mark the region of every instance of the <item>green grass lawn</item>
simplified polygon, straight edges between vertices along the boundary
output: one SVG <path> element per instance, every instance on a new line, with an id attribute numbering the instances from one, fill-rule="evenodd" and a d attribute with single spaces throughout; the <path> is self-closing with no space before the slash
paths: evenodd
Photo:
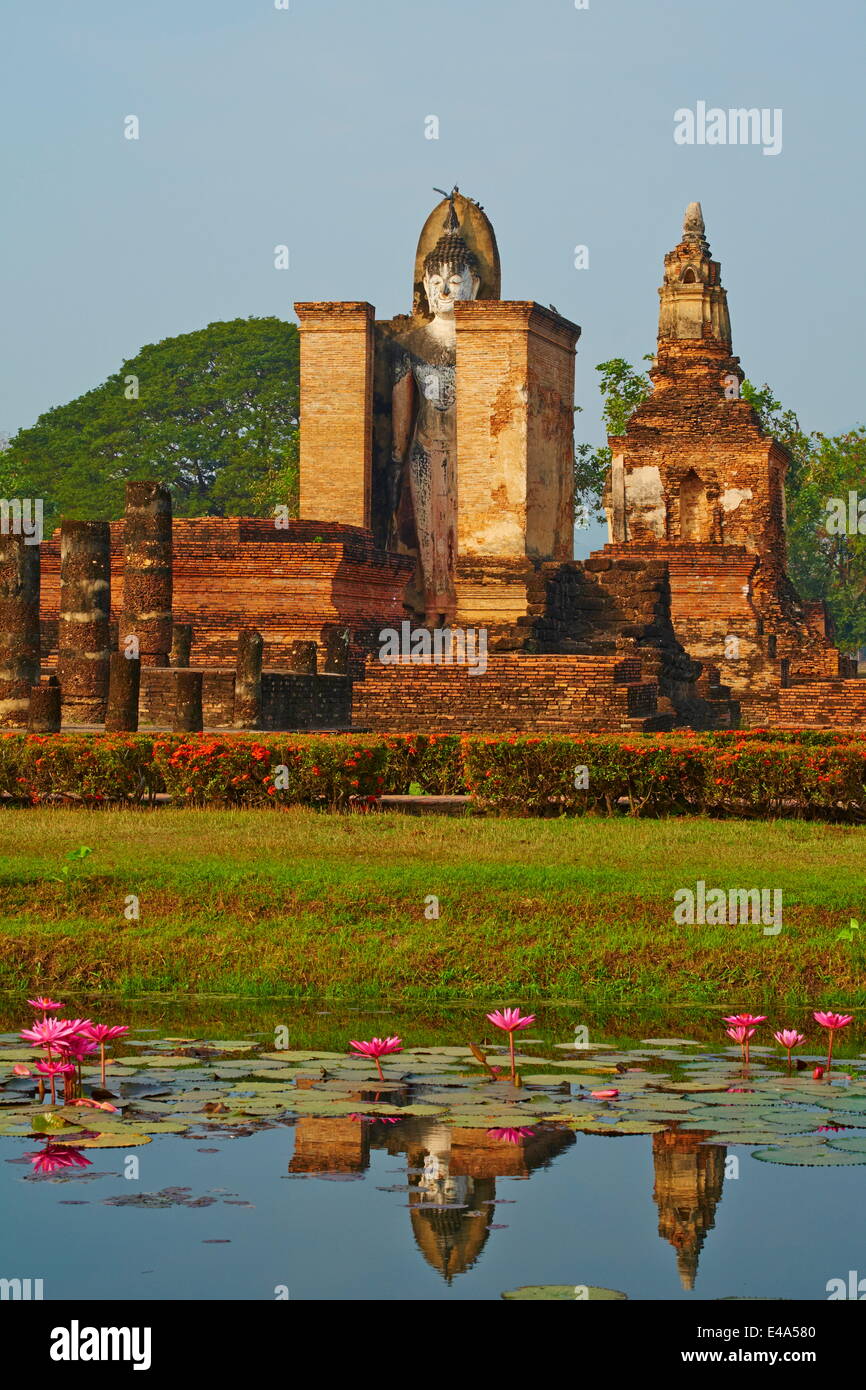
<path id="1" fill-rule="evenodd" d="M 5 809 L 0 814 L 0 989 L 28 990 L 183 991 L 339 999 L 413 1001 L 477 998 L 566 999 L 607 1006 L 722 1004 L 753 1008 L 768 1000 L 843 1007 L 866 1003 L 864 948 L 833 941 L 839 930 L 866 908 L 866 828 L 799 822 L 594 819 L 530 820 L 254 811 Z M 684 926 L 673 923 L 673 892 L 701 879 L 710 887 L 783 889 L 783 929 L 766 938 L 760 925 Z M 52 881 L 80 844 L 93 848 L 66 884 Z M 132 893 L 140 900 L 140 920 L 125 920 L 124 903 Z M 425 900 L 439 898 L 439 920 L 425 918 Z"/>

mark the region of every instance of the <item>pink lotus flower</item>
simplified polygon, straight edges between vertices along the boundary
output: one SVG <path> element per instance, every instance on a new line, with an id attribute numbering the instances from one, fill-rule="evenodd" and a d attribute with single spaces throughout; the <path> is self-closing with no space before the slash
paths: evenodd
<path id="1" fill-rule="evenodd" d="M 814 1080 L 821 1080 L 825 1073 L 825 1069 L 819 1065 L 814 1068 L 812 1075 Z"/>
<path id="2" fill-rule="evenodd" d="M 519 1143 L 522 1138 L 533 1137 L 536 1132 L 527 1127 L 512 1127 L 510 1128 L 491 1128 L 486 1131 L 489 1136 L 495 1139 L 515 1144 Z"/>
<path id="3" fill-rule="evenodd" d="M 69 1021 L 46 1018 L 29 1029 L 21 1030 L 20 1037 L 34 1046 L 46 1047 L 50 1058 L 52 1046 L 72 1036 L 76 1030 L 71 1025 Z"/>
<path id="4" fill-rule="evenodd" d="M 753 1027 L 765 1021 L 767 1016 L 755 1016 L 748 1014 L 743 1014 L 726 1017 L 722 1020 L 734 1026 Z"/>
<path id="5" fill-rule="evenodd" d="M 45 1014 L 49 1012 L 54 1012 L 63 1007 L 62 1003 L 57 1001 L 53 1001 L 49 998 L 41 996 L 35 999 L 27 1000 L 28 1004 L 35 1009 L 40 1010 Z"/>
<path id="6" fill-rule="evenodd" d="M 359 1053 L 375 1060 L 380 1078 L 384 1080 L 380 1058 L 385 1055 L 402 1051 L 402 1040 L 396 1035 L 385 1039 L 375 1038 L 368 1041 L 351 1041 L 349 1045 Z"/>
<path id="7" fill-rule="evenodd" d="M 113 1040 L 129 1031 L 129 1026 L 119 1025 L 110 1026 L 88 1022 L 82 1029 L 86 1036 L 99 1043 Z"/>
<path id="8" fill-rule="evenodd" d="M 75 1058 L 79 1062 L 84 1060 L 90 1055 L 97 1051 L 97 1044 L 82 1037 L 73 1037 L 57 1043 L 57 1048 L 61 1055 Z"/>
<path id="9" fill-rule="evenodd" d="M 118 1108 L 106 1101 L 97 1101 L 91 1098 L 77 1098 L 72 1103 L 77 1106 L 82 1106 L 90 1108 L 97 1108 L 103 1111 L 111 1113 L 118 1113 Z"/>
<path id="10" fill-rule="evenodd" d="M 71 1074 L 75 1074 L 76 1069 L 74 1064 L 55 1061 L 41 1061 L 36 1064 L 36 1070 L 42 1075 L 50 1078 L 51 1104 L 55 1103 L 55 1083 L 57 1075 L 65 1078 Z"/>
<path id="11" fill-rule="evenodd" d="M 814 1012 L 813 1017 L 821 1026 L 833 1031 L 843 1028 L 850 1024 L 853 1020 L 853 1015 L 845 1015 L 828 1012 Z"/>
<path id="12" fill-rule="evenodd" d="M 87 1035 L 87 1030 L 92 1026 L 90 1020 L 86 1019 L 74 1019 L 70 1020 L 58 1020 L 67 1024 L 72 1035 L 79 1034 Z"/>
<path id="13" fill-rule="evenodd" d="M 741 1046 L 744 1064 L 748 1065 L 749 1059 L 749 1042 L 755 1032 L 755 1028 L 747 1026 L 743 1024 L 737 1024 L 726 1029 L 726 1034 Z"/>
<path id="14" fill-rule="evenodd" d="M 91 1165 L 92 1161 L 75 1148 L 66 1146 L 54 1147 L 49 1144 L 45 1149 L 35 1153 L 30 1153 L 23 1156 L 30 1160 L 35 1172 L 49 1175 L 56 1171 L 72 1167 L 82 1168 Z"/>
<path id="15" fill-rule="evenodd" d="M 535 1015 L 521 1016 L 518 1008 L 507 1008 L 503 1011 L 495 1011 L 485 1016 L 498 1028 L 508 1034 L 510 1059 L 510 1068 L 512 1084 L 516 1081 L 515 1059 L 514 1052 L 514 1032 L 529 1027 L 535 1020 Z"/>
<path id="16" fill-rule="evenodd" d="M 726 1034 L 734 1040 L 742 1045 L 755 1034 L 755 1029 L 741 1025 L 726 1029 Z"/>
<path id="17" fill-rule="evenodd" d="M 104 1088 L 106 1081 L 105 1072 L 106 1060 L 105 1051 L 106 1043 L 130 1031 L 127 1025 L 116 1025 L 112 1026 L 92 1023 L 88 1021 L 82 1030 L 85 1035 L 99 1045 L 100 1051 L 101 1077 L 101 1083 Z"/>
<path id="18" fill-rule="evenodd" d="M 793 1048 L 800 1045 L 806 1040 L 804 1035 L 793 1029 L 785 1029 L 774 1032 L 774 1038 L 787 1052 L 788 1067 L 790 1068 L 792 1064 L 792 1060 L 791 1053 Z"/>
<path id="19" fill-rule="evenodd" d="M 32 1074 L 29 1068 L 22 1063 L 16 1063 L 12 1069 L 14 1075 L 22 1077 L 25 1076 L 29 1076 Z"/>
<path id="20" fill-rule="evenodd" d="M 595 1098 L 604 1099 L 606 1100 L 615 1098 L 619 1095 L 619 1091 L 613 1087 L 608 1089 L 596 1090 L 591 1092 L 591 1095 Z"/>
<path id="21" fill-rule="evenodd" d="M 832 1056 L 835 1033 L 850 1024 L 853 1020 L 853 1015 L 844 1015 L 831 1012 L 814 1012 L 813 1017 L 818 1024 L 828 1030 L 828 1052 L 826 1068 L 829 1073 L 831 1069 Z"/>
<path id="22" fill-rule="evenodd" d="M 498 1028 L 509 1033 L 529 1027 L 535 1020 L 536 1015 L 521 1016 L 518 1008 L 506 1009 L 502 1011 L 496 1011 L 485 1016 Z"/>

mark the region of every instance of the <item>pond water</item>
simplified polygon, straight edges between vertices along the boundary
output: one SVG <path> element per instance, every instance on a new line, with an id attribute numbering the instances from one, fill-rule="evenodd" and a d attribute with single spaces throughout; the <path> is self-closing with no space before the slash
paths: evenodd
<path id="1" fill-rule="evenodd" d="M 866 1066 L 856 1022 L 836 1046 L 830 1078 L 812 1079 L 826 1037 L 810 1017 L 782 1020 L 807 1032 L 803 1070 L 789 1070 L 768 1024 L 757 1030 L 747 1070 L 717 1015 L 583 1019 L 576 1008 L 537 1006 L 536 1023 L 516 1036 L 519 1087 L 510 1082 L 507 1040 L 484 1019 L 483 1006 L 426 1013 L 281 1005 L 67 1001 L 62 1014 L 130 1024 L 130 1033 L 110 1048 L 104 1092 L 97 1064 L 83 1066 L 82 1093 L 116 1107 L 54 1106 L 34 1095 L 33 1057 L 17 1035 L 34 1011 L 8 1000 L 0 1015 L 0 1221 L 4 1233 L 1 1278 L 41 1279 L 44 1299 L 417 1300 L 494 1299 L 523 1286 L 562 1286 L 564 1297 L 604 1288 L 634 1299 L 706 1300 L 740 1298 L 827 1300 L 827 1282 L 866 1268 L 861 1224 L 851 1217 L 862 1206 L 866 1165 Z M 382 1058 L 383 1081 L 373 1061 L 348 1053 L 349 1040 L 399 1032 L 405 1051 Z M 467 1048 L 481 1042 L 494 1077 Z"/>

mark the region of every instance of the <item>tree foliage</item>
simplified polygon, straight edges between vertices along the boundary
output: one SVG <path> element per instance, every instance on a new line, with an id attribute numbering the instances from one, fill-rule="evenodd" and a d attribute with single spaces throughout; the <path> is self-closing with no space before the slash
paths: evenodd
<path id="1" fill-rule="evenodd" d="M 45 412 L 32 427 L 21 430 L 0 455 L 0 496 L 43 498 L 46 530 L 56 525 L 61 516 L 114 519 L 122 514 L 127 479 L 156 479 L 171 487 L 176 515 L 265 515 L 278 503 L 297 509 L 298 475 L 299 353 L 297 327 L 271 317 L 212 323 L 205 328 L 146 346 L 99 386 L 75 400 Z"/>
<path id="2" fill-rule="evenodd" d="M 759 389 L 745 381 L 742 392 L 756 410 L 764 430 L 780 441 L 790 453 L 790 464 L 786 481 L 788 568 L 792 579 L 803 598 L 826 600 L 834 620 L 837 645 L 851 653 L 866 643 L 866 533 L 835 534 L 828 527 L 828 511 L 832 499 L 840 499 L 847 513 L 849 493 L 855 493 L 858 500 L 866 497 L 866 428 L 861 425 L 839 436 L 803 432 L 795 412 L 784 408 L 766 383 Z"/>
<path id="3" fill-rule="evenodd" d="M 647 397 L 651 389 L 651 381 L 647 375 L 634 368 L 624 359 L 616 358 L 597 365 L 595 369 L 600 375 L 599 387 L 602 397 L 602 414 L 607 433 L 610 437 L 624 435 L 630 415 Z M 581 442 L 575 446 L 574 473 L 574 495 L 575 515 L 580 525 L 586 526 L 592 521 L 604 521 L 602 494 L 611 461 L 610 446 L 595 446 Z"/>

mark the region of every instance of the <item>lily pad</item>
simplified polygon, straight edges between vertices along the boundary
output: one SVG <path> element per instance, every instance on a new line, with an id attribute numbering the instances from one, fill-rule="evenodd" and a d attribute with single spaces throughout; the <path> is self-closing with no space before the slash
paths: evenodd
<path id="1" fill-rule="evenodd" d="M 69 1135 L 57 1136 L 52 1139 L 52 1143 L 69 1145 L 78 1148 L 109 1148 L 124 1149 L 141 1146 L 152 1142 L 150 1136 L 142 1132 L 127 1129 L 118 1133 L 108 1132 L 85 1138 L 75 1134 L 71 1130 Z"/>
<path id="2" fill-rule="evenodd" d="M 807 1166 L 814 1167 L 866 1164 L 866 1154 L 849 1153 L 824 1145 L 816 1145 L 812 1147 L 789 1145 L 784 1147 L 763 1149 L 755 1151 L 752 1157 L 758 1160 L 792 1166 Z"/>

